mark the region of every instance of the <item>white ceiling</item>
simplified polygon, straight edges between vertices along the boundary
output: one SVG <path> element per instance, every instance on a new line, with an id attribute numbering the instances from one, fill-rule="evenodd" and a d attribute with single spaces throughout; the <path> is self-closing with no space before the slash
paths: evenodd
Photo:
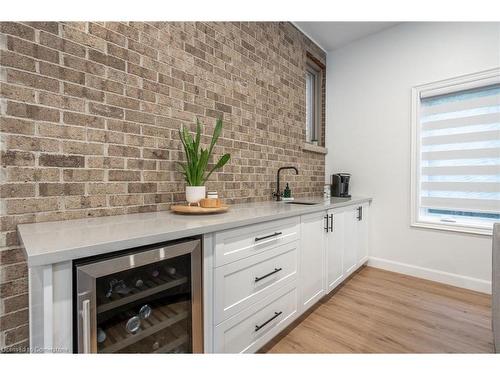
<path id="1" fill-rule="evenodd" d="M 329 51 L 336 49 L 356 40 L 378 32 L 398 24 L 397 22 L 294 22 L 295 25 L 309 37 L 323 48 L 324 50 Z"/>

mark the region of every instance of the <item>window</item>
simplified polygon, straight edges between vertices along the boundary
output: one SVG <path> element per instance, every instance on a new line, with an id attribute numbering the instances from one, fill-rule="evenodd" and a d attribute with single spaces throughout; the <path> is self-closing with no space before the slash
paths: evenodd
<path id="1" fill-rule="evenodd" d="M 306 67 L 306 142 L 320 144 L 321 142 L 321 126 L 322 104 L 322 89 L 323 71 L 324 67 L 317 61 L 315 59 L 308 55 Z"/>
<path id="2" fill-rule="evenodd" d="M 413 89 L 412 146 L 412 225 L 417 226 L 485 234 L 490 234 L 494 222 L 500 222 L 500 69 L 495 69 L 454 79 L 416 87 Z"/>

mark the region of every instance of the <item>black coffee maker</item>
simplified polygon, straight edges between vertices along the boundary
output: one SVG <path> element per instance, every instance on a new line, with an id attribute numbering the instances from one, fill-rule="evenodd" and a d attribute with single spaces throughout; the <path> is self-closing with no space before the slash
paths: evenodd
<path id="1" fill-rule="evenodd" d="M 349 183 L 351 175 L 346 173 L 339 173 L 331 175 L 331 195 L 334 197 L 350 198 L 351 196 L 349 193 Z"/>

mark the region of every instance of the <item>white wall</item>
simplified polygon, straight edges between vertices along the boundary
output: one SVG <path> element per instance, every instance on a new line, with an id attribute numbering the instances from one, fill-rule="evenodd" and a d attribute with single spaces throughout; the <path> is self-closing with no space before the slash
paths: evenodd
<path id="1" fill-rule="evenodd" d="M 410 100 L 412 86 L 488 69 L 500 66 L 500 23 L 405 23 L 360 40 L 328 54 L 327 69 L 327 146 L 329 150 L 326 167 L 327 177 L 333 172 L 348 172 L 352 174 L 352 194 L 373 197 L 371 257 L 373 265 L 469 288 L 490 291 L 491 269 L 491 237 L 412 228 L 410 222 Z"/>

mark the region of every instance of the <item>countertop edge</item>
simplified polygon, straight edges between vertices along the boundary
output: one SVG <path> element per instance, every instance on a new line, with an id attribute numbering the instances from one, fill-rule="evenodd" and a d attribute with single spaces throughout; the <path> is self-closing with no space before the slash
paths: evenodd
<path id="1" fill-rule="evenodd" d="M 87 246 L 67 248 L 49 253 L 30 255 L 30 252 L 23 240 L 23 232 L 28 224 L 20 224 L 17 229 L 23 250 L 27 260 L 28 267 L 33 267 L 42 266 L 70 261 L 76 259 L 118 251 L 128 248 L 150 245 L 155 243 L 168 241 L 190 236 L 203 235 L 219 231 L 228 230 L 243 226 L 292 217 L 333 209 L 345 207 L 372 201 L 372 198 L 366 197 L 359 197 L 348 201 L 335 203 L 304 206 L 292 212 L 283 212 L 245 219 L 228 223 L 219 223 L 211 225 L 206 225 L 195 228 L 163 233 L 148 235 L 109 242 L 99 243 L 95 243 Z M 93 249 L 99 247 L 98 253 Z M 68 252 L 67 256 L 61 255 Z"/>

